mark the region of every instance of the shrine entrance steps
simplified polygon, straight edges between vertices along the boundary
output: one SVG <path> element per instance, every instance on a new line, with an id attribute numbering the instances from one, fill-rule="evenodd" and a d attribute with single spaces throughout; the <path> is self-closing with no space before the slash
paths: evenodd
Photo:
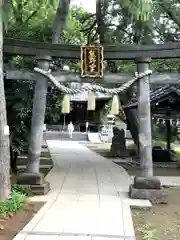
<path id="1" fill-rule="evenodd" d="M 73 132 L 72 139 L 70 139 L 68 132 L 69 131 L 63 131 L 65 132 L 59 131 L 48 131 L 46 132 L 45 132 L 43 137 L 45 141 L 46 140 L 56 140 L 69 141 L 86 142 L 88 141 L 88 133 L 84 132 Z"/>
<path id="2" fill-rule="evenodd" d="M 47 203 L 25 228 L 13 239 L 16 240 L 42 240 L 46 239 L 51 240 L 110 240 L 116 239 L 121 240 L 135 240 L 135 237 L 130 207 L 134 202 L 136 206 L 138 200 L 130 200 L 127 193 L 132 180 L 124 169 L 100 156 L 83 145 L 77 142 L 71 141 L 49 140 L 47 142 L 54 164 L 54 166 L 46 178 L 51 183 L 51 190 L 48 196 L 39 197 L 39 201 L 43 201 L 43 197 L 46 198 Z M 141 205 L 145 206 L 150 203 L 147 201 L 141 201 Z"/>

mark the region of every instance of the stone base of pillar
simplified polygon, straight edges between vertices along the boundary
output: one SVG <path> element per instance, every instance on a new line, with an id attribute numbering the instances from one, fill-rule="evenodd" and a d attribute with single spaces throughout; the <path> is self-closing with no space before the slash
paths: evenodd
<path id="1" fill-rule="evenodd" d="M 17 178 L 17 184 L 29 187 L 34 195 L 43 195 L 47 194 L 50 190 L 50 186 L 49 182 L 45 181 L 44 176 L 43 174 L 39 173 L 32 173 L 24 172 L 20 174 L 19 174 Z"/>
<path id="2" fill-rule="evenodd" d="M 135 199 L 141 199 L 148 200 L 153 204 L 166 204 L 168 201 L 168 196 L 166 190 L 162 187 L 160 182 L 157 178 L 153 177 L 148 178 L 142 177 L 135 177 L 134 180 L 134 184 L 131 184 L 129 188 L 129 194 L 130 198 Z"/>

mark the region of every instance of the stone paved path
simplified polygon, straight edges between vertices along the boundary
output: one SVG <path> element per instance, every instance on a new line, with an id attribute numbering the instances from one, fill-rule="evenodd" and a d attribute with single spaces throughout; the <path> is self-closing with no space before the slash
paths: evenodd
<path id="1" fill-rule="evenodd" d="M 130 209 L 127 195 L 129 184 L 131 179 L 124 169 L 98 155 L 79 143 L 75 142 L 66 141 L 50 140 L 48 144 L 54 164 L 54 168 L 49 174 L 48 179 L 51 183 L 52 189 L 49 200 L 47 203 L 35 217 L 13 240 L 52 240 L 107 240 L 135 240 L 134 232 Z"/>

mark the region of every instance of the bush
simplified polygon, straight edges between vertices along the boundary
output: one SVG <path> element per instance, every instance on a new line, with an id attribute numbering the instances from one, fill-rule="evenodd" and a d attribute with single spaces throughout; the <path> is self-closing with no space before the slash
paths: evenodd
<path id="1" fill-rule="evenodd" d="M 6 201 L 0 202 L 0 216 L 7 216 L 15 213 L 19 210 L 26 204 L 27 200 L 27 196 L 24 194 L 20 193 L 17 191 L 13 190 L 12 193 L 11 198 Z"/>
<path id="2" fill-rule="evenodd" d="M 26 196 L 32 196 L 32 193 L 30 187 L 25 186 L 16 184 L 12 186 L 12 192 L 13 190 Z"/>

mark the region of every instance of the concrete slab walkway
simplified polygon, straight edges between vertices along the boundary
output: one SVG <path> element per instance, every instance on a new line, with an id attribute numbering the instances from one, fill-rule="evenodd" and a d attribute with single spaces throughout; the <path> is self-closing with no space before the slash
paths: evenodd
<path id="1" fill-rule="evenodd" d="M 129 184 L 132 180 L 124 169 L 93 152 L 80 143 L 67 141 L 50 140 L 48 145 L 54 163 L 54 167 L 47 177 L 51 184 L 52 190 L 49 194 L 47 203 L 32 220 L 13 240 L 39 240 L 43 239 L 62 240 L 111 240 L 115 239 L 122 240 L 135 240 L 135 237 L 130 208 L 130 203 L 127 195 Z"/>

